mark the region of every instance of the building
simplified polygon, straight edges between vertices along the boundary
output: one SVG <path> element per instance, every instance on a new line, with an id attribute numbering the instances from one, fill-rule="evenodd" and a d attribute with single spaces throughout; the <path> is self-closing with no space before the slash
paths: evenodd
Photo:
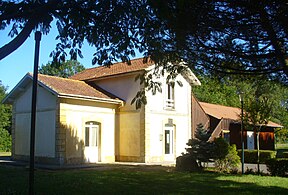
<path id="1" fill-rule="evenodd" d="M 199 81 L 193 73 L 182 64 L 174 65 L 185 67 L 184 71 L 176 77 L 175 85 L 166 82 L 167 73 L 153 77 L 162 87 L 162 91 L 155 94 L 153 90 L 146 91 L 140 80 L 135 81 L 136 77 L 144 73 L 148 74 L 155 70 L 155 65 L 151 60 L 144 64 L 143 59 L 136 59 L 131 61 L 131 65 L 124 63 L 117 63 L 107 67 L 102 66 L 85 70 L 68 79 L 43 75 L 38 76 L 36 133 L 35 154 L 35 162 L 62 165 L 103 162 L 108 163 L 117 161 L 126 162 L 158 163 L 167 162 L 175 162 L 176 157 L 185 152 L 186 142 L 192 137 L 191 108 L 192 97 L 190 88 L 194 85 L 200 85 Z M 29 160 L 31 100 L 33 75 L 28 73 L 23 78 L 12 90 L 2 102 L 13 104 L 12 135 L 12 158 L 16 160 Z M 141 98 L 145 94 L 147 105 L 142 105 L 140 109 L 136 109 L 135 104 L 130 104 L 137 94 Z"/>
<path id="2" fill-rule="evenodd" d="M 205 128 L 209 129 L 212 133 L 210 139 L 211 141 L 216 137 L 222 137 L 227 140 L 231 144 L 235 144 L 239 150 L 242 148 L 241 143 L 241 118 L 240 120 L 241 109 L 239 108 L 232 107 L 213 104 L 203 102 L 199 102 L 195 99 L 195 104 L 197 104 L 200 108 L 197 112 L 202 114 L 202 116 L 197 118 L 198 122 L 201 118 L 204 125 L 205 123 Z M 273 122 L 269 121 L 267 125 L 262 125 L 259 135 L 259 148 L 262 150 L 275 150 L 274 135 L 274 130 L 277 128 L 282 128 L 282 126 Z M 252 150 L 257 148 L 257 137 L 254 131 L 251 131 L 244 128 L 243 130 L 244 138 L 244 145 L 245 149 L 250 149 Z M 194 127 L 194 131 L 196 130 Z"/>

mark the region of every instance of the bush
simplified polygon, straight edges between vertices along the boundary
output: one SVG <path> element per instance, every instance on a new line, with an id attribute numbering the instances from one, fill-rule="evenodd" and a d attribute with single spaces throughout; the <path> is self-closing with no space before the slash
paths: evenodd
<path id="1" fill-rule="evenodd" d="M 213 157 L 215 159 L 224 159 L 229 152 L 229 144 L 224 138 L 220 137 L 219 137 L 215 139 L 214 138 L 213 144 L 214 142 Z"/>
<path id="2" fill-rule="evenodd" d="M 273 158 L 275 159 L 271 159 L 266 162 L 266 163 L 268 170 L 272 176 L 283 176 L 288 175 L 288 158 L 278 158 L 280 159 Z"/>
<path id="3" fill-rule="evenodd" d="M 257 150 L 244 150 L 244 159 L 245 163 L 248 163 L 257 164 Z M 268 150 L 260 150 L 260 163 L 265 164 L 267 160 L 271 159 L 276 157 L 276 151 Z M 238 150 L 238 155 L 242 160 L 242 151 L 240 150 Z"/>
<path id="4" fill-rule="evenodd" d="M 0 128 L 0 152 L 11 152 L 11 146 L 12 140 L 11 136 L 7 130 L 3 129 Z"/>
<path id="5" fill-rule="evenodd" d="M 198 164 L 194 158 L 190 155 L 186 154 L 183 155 L 176 158 L 176 170 L 181 171 L 198 171 L 202 169 L 198 166 Z"/>
<path id="6" fill-rule="evenodd" d="M 228 172 L 235 171 L 240 163 L 240 158 L 237 154 L 237 152 L 236 145 L 232 144 L 234 145 L 228 145 L 228 150 L 227 155 L 223 158 L 221 158 L 215 159 L 215 168 L 219 171 L 224 172 Z"/>

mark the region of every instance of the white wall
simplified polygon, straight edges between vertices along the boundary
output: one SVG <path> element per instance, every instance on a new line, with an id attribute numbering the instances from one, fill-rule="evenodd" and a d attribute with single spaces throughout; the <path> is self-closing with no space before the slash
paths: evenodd
<path id="1" fill-rule="evenodd" d="M 149 137 L 150 145 L 148 153 L 152 157 L 163 157 L 164 153 L 164 135 L 165 126 L 168 122 L 168 119 L 172 119 L 175 128 L 174 137 L 175 147 L 174 156 L 175 158 L 185 151 L 187 141 L 191 138 L 191 87 L 184 78 L 179 74 L 176 79 L 182 82 L 183 86 L 181 87 L 176 82 L 174 87 L 175 93 L 175 109 L 165 109 L 165 103 L 167 90 L 165 77 L 160 78 L 159 81 L 162 82 L 162 93 L 158 93 L 154 96 L 149 90 L 147 93 L 147 98 L 146 113 L 145 119 L 146 129 L 146 133 Z M 163 140 L 159 140 L 161 135 L 163 136 Z"/>
<path id="2" fill-rule="evenodd" d="M 35 141 L 35 156 L 48 157 L 55 157 L 55 133 L 56 101 L 56 97 L 46 90 L 41 87 L 38 87 L 37 108 L 36 122 Z M 30 151 L 30 144 L 31 114 L 31 101 L 32 87 L 30 84 L 25 91 L 18 97 L 14 103 L 15 109 L 15 155 L 29 155 Z"/>

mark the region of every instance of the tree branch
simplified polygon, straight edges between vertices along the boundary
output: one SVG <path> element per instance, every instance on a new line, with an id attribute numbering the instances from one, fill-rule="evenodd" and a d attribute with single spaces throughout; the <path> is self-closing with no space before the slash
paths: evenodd
<path id="1" fill-rule="evenodd" d="M 29 36 L 35 26 L 35 23 L 31 20 L 27 22 L 25 26 L 19 34 L 11 41 L 7 44 L 0 48 L 0 60 L 4 59 L 7 56 L 13 52 L 22 45 Z"/>

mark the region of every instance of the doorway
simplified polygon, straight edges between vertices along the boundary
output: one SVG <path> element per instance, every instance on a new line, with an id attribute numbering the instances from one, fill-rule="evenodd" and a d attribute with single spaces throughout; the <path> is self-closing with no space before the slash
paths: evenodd
<path id="1" fill-rule="evenodd" d="M 173 126 L 171 127 L 169 127 L 165 126 L 164 135 L 164 160 L 167 161 L 173 161 L 174 159 L 174 130 Z"/>
<path id="2" fill-rule="evenodd" d="M 247 149 L 250 150 L 254 150 L 255 149 L 254 144 L 254 132 L 252 131 L 247 131 Z"/>
<path id="3" fill-rule="evenodd" d="M 84 153 L 86 162 L 91 163 L 95 163 L 100 161 L 100 132 L 99 123 L 92 121 L 85 123 L 85 148 Z"/>

